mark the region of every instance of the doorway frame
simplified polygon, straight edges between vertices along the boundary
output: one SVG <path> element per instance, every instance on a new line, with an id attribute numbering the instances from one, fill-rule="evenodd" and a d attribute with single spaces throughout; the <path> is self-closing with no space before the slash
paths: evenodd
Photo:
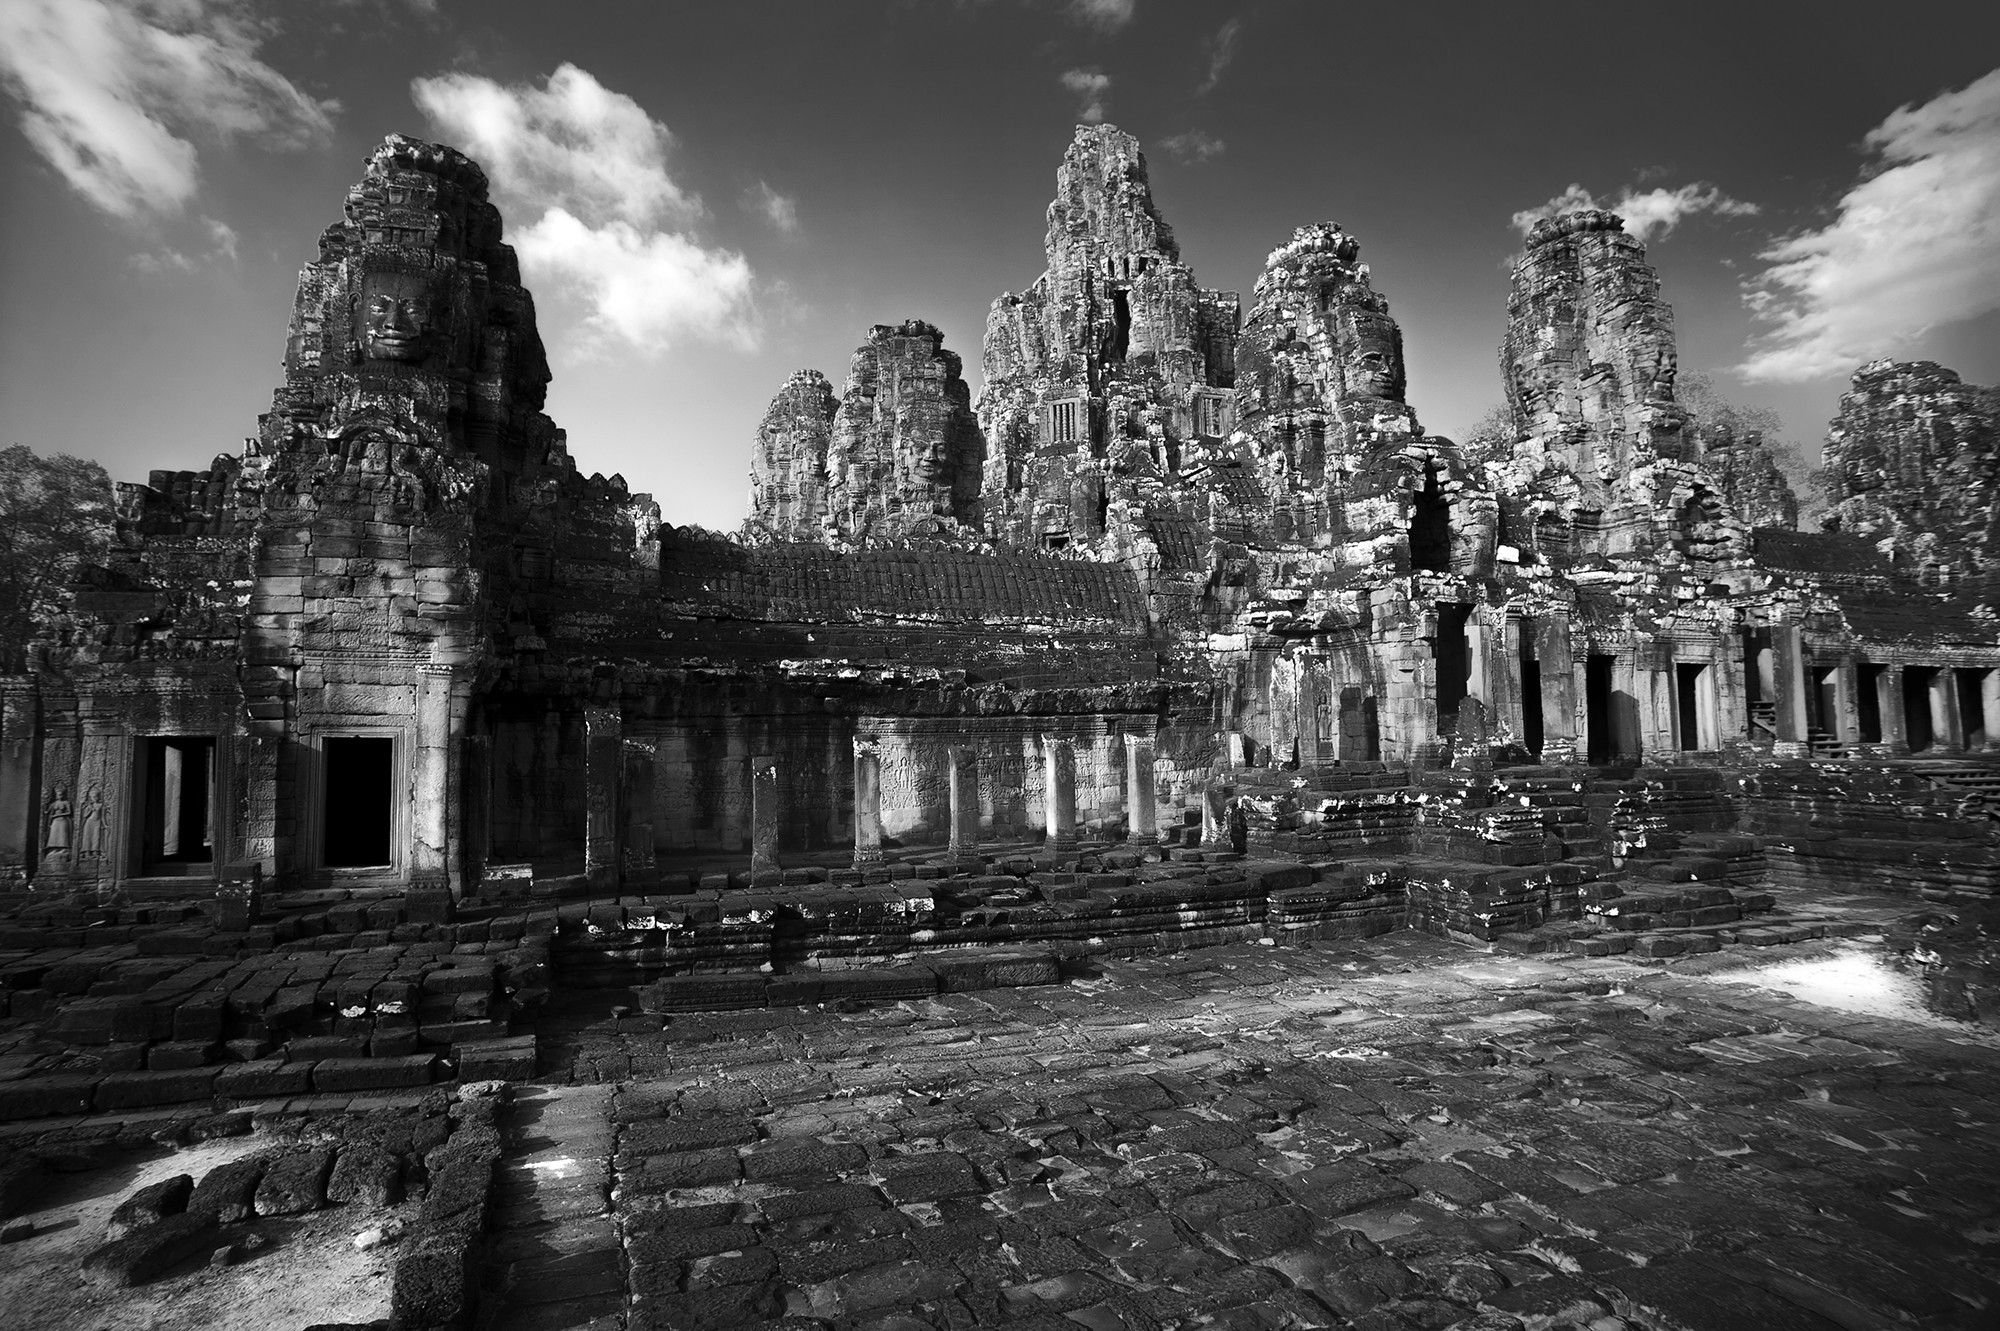
<path id="1" fill-rule="evenodd" d="M 324 721 L 300 732 L 300 790 L 304 804 L 297 810 L 303 853 L 300 857 L 308 873 L 320 879 L 388 884 L 407 883 L 410 871 L 410 842 L 413 831 L 410 766 L 410 733 L 405 725 Z M 386 865 L 344 867 L 325 863 L 326 741 L 351 738 L 390 739 L 390 862 Z"/>

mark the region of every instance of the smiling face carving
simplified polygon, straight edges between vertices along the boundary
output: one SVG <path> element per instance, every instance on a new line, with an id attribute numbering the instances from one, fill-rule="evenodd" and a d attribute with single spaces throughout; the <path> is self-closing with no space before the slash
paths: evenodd
<path id="1" fill-rule="evenodd" d="M 422 275 L 376 271 L 364 277 L 360 303 L 360 340 L 366 359 L 419 363 L 428 355 L 433 305 L 429 282 Z"/>

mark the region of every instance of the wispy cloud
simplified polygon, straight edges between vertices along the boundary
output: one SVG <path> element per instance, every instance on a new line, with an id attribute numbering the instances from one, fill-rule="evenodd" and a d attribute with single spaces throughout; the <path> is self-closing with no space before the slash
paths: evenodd
<path id="1" fill-rule="evenodd" d="M 1106 117 L 1111 78 L 1096 68 L 1078 68 L 1065 71 L 1060 77 L 1062 85 L 1078 99 L 1078 119 L 1090 123 L 1102 122 Z"/>
<path id="2" fill-rule="evenodd" d="M 0 81 L 21 104 L 21 130 L 35 150 L 93 205 L 117 217 L 176 213 L 196 194 L 199 180 L 197 140 L 224 141 L 240 136 L 276 149 L 304 147 L 327 139 L 337 104 L 312 98 L 257 56 L 275 25 L 234 0 L 6 0 L 0 4 Z"/>
<path id="3" fill-rule="evenodd" d="M 1745 301 L 1767 328 L 1737 372 L 1751 381 L 1802 382 L 1843 374 L 1937 326 L 1963 321 L 2000 308 L 2000 68 L 1961 89 L 1942 93 L 1925 104 L 1898 108 L 1866 136 L 1865 145 L 1876 159 L 1840 200 L 1836 217 L 1825 226 L 1782 238 L 1758 256 L 1768 265 L 1745 283 Z"/>
<path id="4" fill-rule="evenodd" d="M 1222 154 L 1226 149 L 1226 142 L 1201 130 L 1191 130 L 1186 132 L 1166 137 L 1160 141 L 1163 148 L 1177 160 L 1186 163 L 1200 163 Z"/>
<path id="5" fill-rule="evenodd" d="M 689 337 L 715 340 L 750 351 L 761 343 L 752 269 L 742 254 L 702 244 L 693 227 L 705 211 L 699 196 L 683 188 L 668 170 L 672 134 L 630 97 L 606 88 L 588 72 L 565 62 L 539 88 L 457 73 L 413 81 L 412 98 L 439 127 L 486 167 L 504 206 L 539 219 L 509 234 L 530 277 L 575 295 L 589 304 L 586 351 L 614 341 L 653 355 Z"/>
<path id="6" fill-rule="evenodd" d="M 1071 17 L 1078 21 L 1106 32 L 1119 30 L 1131 22 L 1135 15 L 1136 0 L 1068 0 L 1066 8 Z"/>
<path id="7" fill-rule="evenodd" d="M 1760 206 L 1732 198 L 1709 182 L 1696 182 L 1670 190 L 1662 187 L 1640 192 L 1628 186 L 1619 196 L 1601 201 L 1580 184 L 1572 183 L 1563 192 L 1539 206 L 1512 214 L 1512 225 L 1525 236 L 1542 219 L 1578 209 L 1602 209 L 1618 213 L 1624 218 L 1626 231 L 1642 242 L 1671 233 L 1685 218 L 1703 213 L 1725 216 L 1758 215 Z"/>
<path id="8" fill-rule="evenodd" d="M 760 180 L 745 193 L 743 202 L 746 209 L 763 217 L 774 229 L 787 236 L 797 235 L 801 229 L 795 199 L 776 190 L 766 182 Z"/>
<path id="9" fill-rule="evenodd" d="M 207 241 L 206 248 L 165 246 L 133 255 L 129 261 L 134 270 L 151 274 L 188 273 L 213 265 L 233 265 L 237 262 L 239 237 L 235 229 L 219 219 L 204 216 L 200 218 L 201 232 Z"/>
<path id="10" fill-rule="evenodd" d="M 1218 84 L 1222 75 L 1234 58 L 1242 27 L 1242 19 L 1239 15 L 1225 21 L 1207 43 L 1208 65 L 1205 78 L 1196 89 L 1197 94 L 1206 94 Z"/>

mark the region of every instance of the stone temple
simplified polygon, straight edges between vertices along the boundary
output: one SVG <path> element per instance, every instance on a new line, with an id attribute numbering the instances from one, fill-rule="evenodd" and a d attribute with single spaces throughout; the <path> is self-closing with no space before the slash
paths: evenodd
<path id="1" fill-rule="evenodd" d="M 5 679 L 0 869 L 43 889 L 174 895 L 253 873 L 265 886 L 392 888 L 418 912 L 557 882 L 567 892 L 720 887 L 733 867 L 783 883 L 787 859 L 853 848 L 852 869 L 877 880 L 918 849 L 973 868 L 979 845 L 1095 842 L 1401 854 L 1420 846 L 1512 866 L 1582 859 L 1641 834 L 1649 801 L 1694 801 L 1725 826 L 1753 775 L 1775 760 L 1972 757 L 2000 744 L 2000 655 L 1986 574 L 2000 460 L 1992 395 L 1931 364 L 1863 366 L 1828 441 L 1831 529 L 1789 529 L 1797 504 L 1761 440 L 1703 433 L 1676 401 L 1673 317 L 1641 246 L 1606 212 L 1548 219 L 1527 238 L 1499 354 L 1514 439 L 1476 455 L 1425 431 L 1409 401 L 1400 329 L 1345 231 L 1305 225 L 1271 251 L 1245 311 L 1239 294 L 1201 288 L 1155 204 L 1137 142 L 1111 126 L 1080 126 L 1057 171 L 1045 266 L 991 305 L 976 404 L 942 332 L 922 320 L 874 327 L 837 385 L 813 370 L 794 375 L 765 413 L 750 455 L 751 514 L 735 536 L 663 526 L 650 497 L 584 475 L 543 410 L 548 363 L 482 171 L 461 153 L 393 136 L 374 155 L 300 278 L 283 380 L 242 454 L 118 489 L 118 542 L 21 674 Z M 1587 812 L 1617 787 L 1638 821 L 1624 831 Z"/>
<path id="2" fill-rule="evenodd" d="M 1991 1257 L 1998 1058 L 1894 1023 L 1697 996 L 1704 954 L 1845 940 L 1893 951 L 1947 1018 L 2000 1024 L 1989 955 L 2000 883 L 2000 396 L 1929 362 L 1861 365 L 1824 445 L 1827 518 L 1811 533 L 1766 441 L 1682 405 L 1671 306 L 1618 215 L 1575 211 L 1536 224 L 1514 266 L 1499 368 L 1512 429 L 1459 446 L 1419 422 L 1398 326 L 1354 235 L 1322 222 L 1278 238 L 1249 297 L 1201 287 L 1155 202 L 1133 137 L 1081 125 L 1058 165 L 1041 272 L 991 303 L 977 400 L 942 330 L 918 318 L 868 329 L 840 381 L 803 369 L 778 387 L 749 447 L 750 513 L 737 534 L 665 526 L 651 497 L 579 468 L 544 404 L 550 373 L 533 306 L 479 166 L 452 149 L 391 135 L 302 271 L 274 402 L 241 453 L 118 488 L 116 540 L 0 680 L 0 1222 L 61 1288 L 136 1286 L 260 1223 L 333 1205 L 407 1209 L 371 1327 L 959 1326 L 1509 1328 L 1959 1326 L 2000 1299 Z M 138 1188 L 95 1250 L 67 1252 L 53 1180 L 131 1148 L 253 1134 L 260 1153 Z M 504 1141 L 494 1081 L 539 1079 L 537 1121 Z"/>

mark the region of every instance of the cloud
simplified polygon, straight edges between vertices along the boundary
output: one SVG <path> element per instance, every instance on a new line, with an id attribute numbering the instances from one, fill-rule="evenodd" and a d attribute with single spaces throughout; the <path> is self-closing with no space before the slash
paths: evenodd
<path id="1" fill-rule="evenodd" d="M 1161 139 L 1161 145 L 1175 159 L 1184 163 L 1200 163 L 1222 154 L 1226 149 L 1226 142 L 1201 130 L 1191 130 Z"/>
<path id="2" fill-rule="evenodd" d="M 483 165 L 507 210 L 539 219 L 509 234 L 530 279 L 583 300 L 591 308 L 585 323 L 589 350 L 619 341 L 648 355 L 689 339 L 707 339 L 749 350 L 760 344 L 754 274 L 742 254 L 704 245 L 693 229 L 706 210 L 698 196 L 680 186 L 668 169 L 674 136 L 630 97 L 606 88 L 588 72 L 565 62 L 539 88 L 456 73 L 413 81 L 412 99 L 441 129 Z"/>
<path id="3" fill-rule="evenodd" d="M 746 209 L 760 215 L 782 234 L 789 236 L 797 235 L 800 230 L 796 202 L 793 198 L 777 191 L 766 182 L 760 181 L 745 193 L 743 202 Z"/>
<path id="4" fill-rule="evenodd" d="M 1208 43 L 1208 67 L 1206 76 L 1196 90 L 1198 95 L 1207 93 L 1217 85 L 1224 71 L 1233 60 L 1242 26 L 1241 16 L 1231 18 L 1222 24 Z"/>
<path id="5" fill-rule="evenodd" d="M 130 262 L 133 269 L 150 274 L 160 274 L 172 272 L 191 272 L 211 264 L 235 264 L 238 257 L 238 232 L 220 219 L 203 216 L 200 220 L 202 231 L 209 243 L 207 250 L 193 253 L 170 246 L 132 256 Z"/>
<path id="6" fill-rule="evenodd" d="M 1744 283 L 1746 305 L 1768 328 L 1736 373 L 1753 382 L 1802 382 L 1839 375 L 1940 325 L 1963 321 L 2000 308 L 2000 68 L 1961 89 L 1942 93 L 1924 104 L 1896 109 L 1863 140 L 1876 158 L 1862 180 L 1845 192 L 1831 223 L 1780 239 L 1758 256 L 1767 266 Z"/>
<path id="7" fill-rule="evenodd" d="M 1618 213 L 1625 219 L 1625 230 L 1642 242 L 1669 234 L 1684 219 L 1702 212 L 1722 216 L 1757 215 L 1761 210 L 1758 205 L 1734 199 L 1709 182 L 1696 182 L 1671 190 L 1660 188 L 1639 192 L 1628 186 L 1617 198 L 1600 201 L 1580 184 L 1571 183 L 1563 192 L 1539 206 L 1512 214 L 1512 225 L 1525 236 L 1541 219 L 1580 209 L 1602 209 Z"/>
<path id="8" fill-rule="evenodd" d="M 512 241 L 526 269 L 552 279 L 585 298 L 592 307 L 585 331 L 601 341 L 618 341 L 643 352 L 658 353 L 688 338 L 706 338 L 752 352 L 761 342 L 753 301 L 754 281 L 750 264 L 739 254 L 705 248 L 686 235 L 643 229 L 618 219 L 594 227 L 557 206 L 532 225 L 515 233 Z"/>
<path id="9" fill-rule="evenodd" d="M 233 0 L 8 0 L 0 5 L 0 81 L 21 104 L 21 130 L 35 150 L 93 205 L 118 217 L 177 213 L 198 190 L 197 139 L 225 142 L 239 136 L 276 148 L 301 148 L 327 139 L 338 104 L 314 99 L 256 56 L 275 25 Z"/>
<path id="10" fill-rule="evenodd" d="M 1068 0 L 1066 10 L 1073 19 L 1106 32 L 1116 31 L 1129 24 L 1135 15 L 1136 0 Z"/>
<path id="11" fill-rule="evenodd" d="M 1077 113 L 1079 120 L 1090 123 L 1102 122 L 1105 118 L 1111 78 L 1095 68 L 1066 70 L 1060 77 L 1062 85 L 1078 98 L 1079 106 Z"/>

